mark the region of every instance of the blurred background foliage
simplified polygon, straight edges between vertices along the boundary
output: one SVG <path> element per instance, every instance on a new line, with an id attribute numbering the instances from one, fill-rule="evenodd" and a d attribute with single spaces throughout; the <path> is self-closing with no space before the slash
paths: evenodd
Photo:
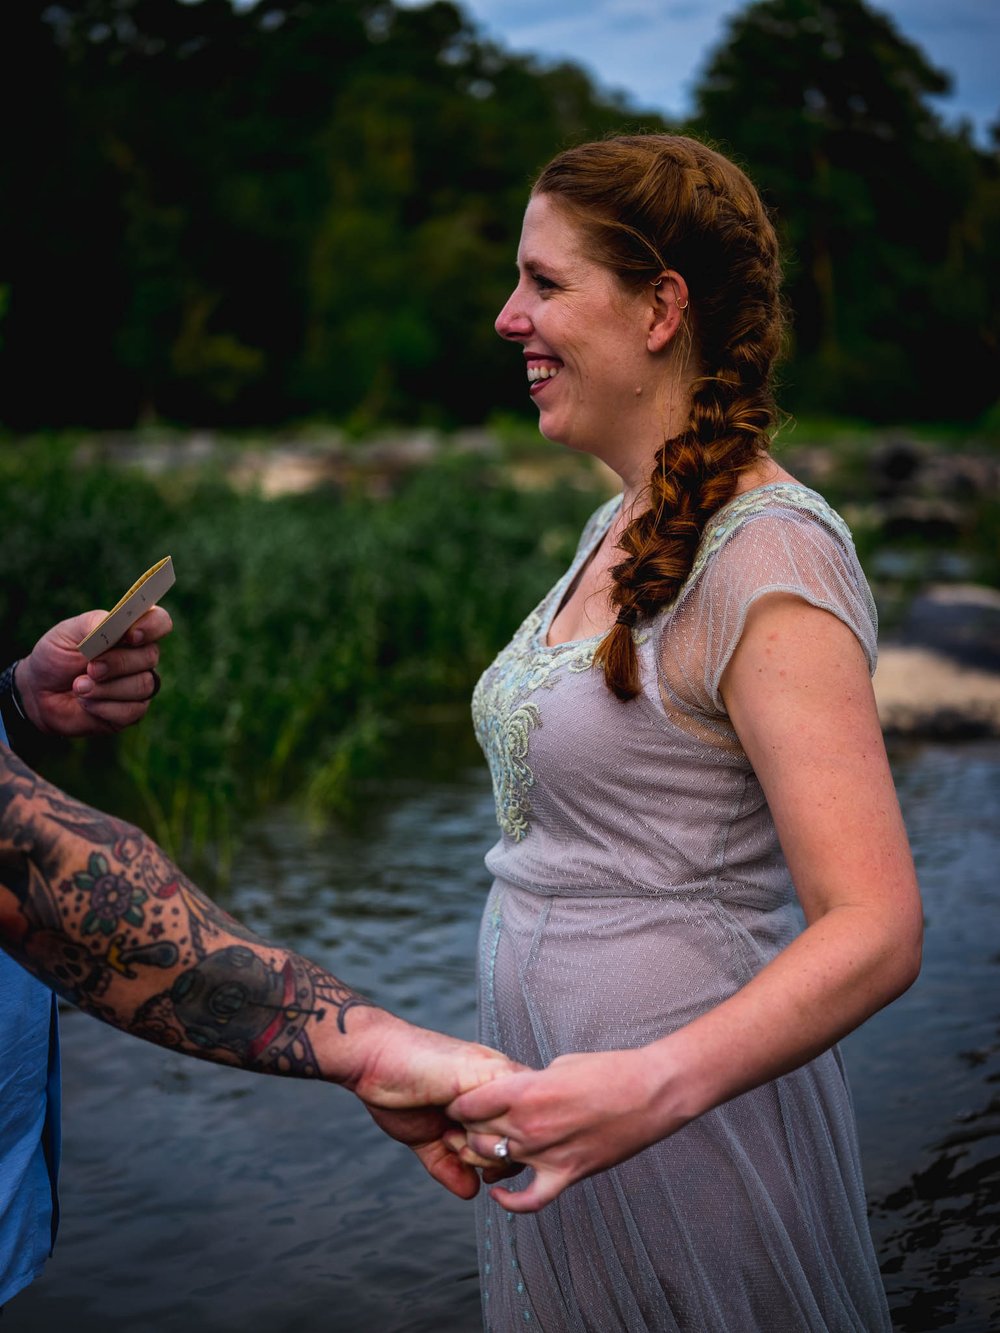
<path id="1" fill-rule="evenodd" d="M 508 288 L 525 192 L 537 168 L 562 145 L 617 129 L 691 128 L 744 161 L 776 211 L 786 243 L 793 335 L 783 397 L 792 410 L 847 412 L 877 420 L 977 420 L 995 404 L 1000 376 L 1000 174 L 996 149 L 980 149 L 966 130 L 946 128 L 927 100 L 947 87 L 947 77 L 863 0 L 759 0 L 736 14 L 694 91 L 694 118 L 686 128 L 635 112 L 572 65 L 547 66 L 495 46 L 450 2 L 400 9 L 387 0 L 67 0 L 20 0 L 0 14 L 3 48 L 16 62 L 0 160 L 0 422 L 17 431 L 52 426 L 127 427 L 150 421 L 240 426 L 331 418 L 361 432 L 385 421 L 450 425 L 480 421 L 493 410 L 524 410 L 522 388 L 491 326 Z"/>
<path id="2" fill-rule="evenodd" d="M 790 468 L 847 510 L 864 554 L 874 559 L 894 523 L 893 577 L 907 588 L 934 566 L 995 583 L 1000 578 L 995 467 L 981 457 L 943 475 L 927 463 L 975 438 L 988 456 L 1000 437 L 1000 125 L 988 150 L 941 122 L 927 99 L 946 88 L 946 76 L 863 0 L 758 0 L 737 12 L 694 91 L 692 122 L 678 127 L 628 106 L 571 64 L 550 66 L 496 47 L 448 0 L 399 9 L 389 0 L 21 0 L 0 10 L 1 45 L 8 59 L 0 173 L 0 475 L 0 646 L 5 664 L 59 617 L 114 600 L 145 568 L 169 552 L 178 568 L 163 692 L 146 721 L 114 742 L 54 748 L 30 735 L 17 742 L 75 792 L 138 819 L 179 856 L 208 851 L 218 869 L 244 813 L 295 791 L 326 816 L 364 798 L 366 774 L 387 773 L 415 717 L 461 709 L 479 672 L 570 558 L 583 520 L 608 490 L 598 471 L 565 472 L 550 445 L 539 468 L 532 409 L 492 321 L 509 290 L 524 198 L 537 169 L 562 146 L 618 130 L 682 129 L 706 136 L 746 165 L 774 210 L 785 242 L 791 332 L 780 399 L 801 421 L 777 441 Z M 361 467 L 308 493 L 265 498 L 216 465 L 155 475 L 128 467 L 160 433 L 212 432 L 239 448 L 323 434 L 360 459 L 386 434 L 486 426 L 486 452 L 441 445 L 426 466 L 389 470 L 373 493 Z M 920 486 L 891 513 L 862 504 L 873 493 L 871 423 L 936 423 L 921 445 L 882 452 L 884 480 L 916 472 Z M 803 416 L 835 423 L 810 432 Z"/>
<path id="3" fill-rule="evenodd" d="M 172 553 L 179 580 L 164 601 L 176 625 L 164 651 L 164 690 L 142 724 L 116 739 L 117 770 L 109 773 L 107 739 L 67 746 L 22 727 L 11 739 L 26 758 L 79 796 L 134 818 L 177 856 L 213 858 L 211 870 L 223 870 L 242 816 L 295 791 L 318 817 L 350 817 L 368 777 L 392 772 L 396 746 L 414 749 L 413 725 L 471 736 L 467 700 L 479 673 L 572 557 L 581 527 L 600 495 L 597 485 L 516 486 L 504 461 L 451 451 L 400 476 L 376 495 L 357 485 L 274 497 L 239 490 L 207 466 L 166 480 L 82 456 L 74 440 L 31 438 L 0 451 L 4 520 L 0 528 L 0 627 L 9 657 L 23 653 L 52 622 L 94 604 L 96 589 L 124 590 L 155 558 Z"/>

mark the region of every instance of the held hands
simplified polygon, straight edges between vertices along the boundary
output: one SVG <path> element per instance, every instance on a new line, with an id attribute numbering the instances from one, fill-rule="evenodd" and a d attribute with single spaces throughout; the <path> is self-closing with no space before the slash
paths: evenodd
<path id="1" fill-rule="evenodd" d="M 643 1050 L 567 1055 L 557 1058 L 544 1070 L 502 1075 L 454 1099 L 446 1113 L 465 1127 L 447 1134 L 448 1145 L 466 1164 L 484 1167 L 483 1178 L 489 1183 L 512 1170 L 500 1168 L 492 1150 L 500 1137 L 508 1140 L 510 1161 L 534 1168 L 534 1179 L 520 1192 L 494 1188 L 490 1195 L 510 1212 L 534 1212 L 551 1202 L 570 1184 L 619 1163 L 681 1127 L 688 1117 L 668 1109 L 659 1065 Z"/>
<path id="2" fill-rule="evenodd" d="M 28 717 L 39 730 L 68 738 L 116 732 L 142 719 L 159 684 L 154 672 L 160 656 L 158 642 L 173 628 L 169 613 L 155 606 L 130 628 L 123 641 L 89 663 L 75 647 L 104 617 L 103 611 L 90 611 L 58 623 L 39 639 L 29 656 L 19 662 L 16 672 L 16 683 Z"/>
<path id="3" fill-rule="evenodd" d="M 479 1190 L 479 1178 L 473 1165 L 462 1160 L 449 1146 L 445 1136 L 456 1132 L 464 1145 L 464 1132 L 441 1108 L 464 1092 L 522 1068 L 497 1051 L 414 1026 L 383 1013 L 377 1017 L 378 1028 L 366 1027 L 366 1053 L 360 1076 L 348 1084 L 387 1134 L 410 1147 L 433 1178 L 460 1198 L 472 1199 Z"/>
<path id="4" fill-rule="evenodd" d="M 454 1194 L 470 1200 L 479 1190 L 478 1170 L 488 1185 L 532 1166 L 535 1174 L 527 1188 L 517 1192 L 495 1187 L 491 1196 L 510 1212 L 535 1212 L 556 1198 L 569 1184 L 617 1164 L 681 1127 L 690 1117 L 671 1107 L 664 1074 L 668 1061 L 645 1050 L 563 1055 L 541 1072 L 522 1067 L 496 1051 L 410 1025 L 383 1013 L 372 1017 L 378 1028 L 366 1030 L 365 1058 L 360 1076 L 348 1083 L 386 1134 L 411 1147 L 431 1175 Z M 497 1159 L 493 1149 L 502 1138 L 509 1142 L 509 1160 Z"/>

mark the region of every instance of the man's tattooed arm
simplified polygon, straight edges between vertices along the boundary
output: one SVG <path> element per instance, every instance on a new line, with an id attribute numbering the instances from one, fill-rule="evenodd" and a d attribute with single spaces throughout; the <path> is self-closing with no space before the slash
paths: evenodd
<path id="1" fill-rule="evenodd" d="M 35 976 L 78 1007 L 134 1035 L 195 1057 L 266 1073 L 322 1079 L 343 1084 L 364 1101 L 382 1130 L 411 1147 L 434 1178 L 460 1197 L 472 1197 L 480 1187 L 476 1172 L 450 1150 L 444 1136 L 457 1128 L 440 1110 L 458 1095 L 516 1067 L 496 1051 L 413 1026 L 379 1008 L 309 959 L 260 939 L 213 903 L 138 829 L 80 803 L 41 779 L 0 744 L 0 945 Z"/>
<path id="2" fill-rule="evenodd" d="M 202 1058 L 266 1072 L 305 1077 L 336 1077 L 349 1071 L 320 1069 L 316 1052 L 316 1034 L 346 1034 L 346 1016 L 352 1008 L 371 1003 L 329 973 L 295 953 L 266 943 L 224 912 L 176 868 L 156 845 L 132 826 L 78 803 L 42 780 L 4 748 L 0 760 L 0 942 L 14 958 L 56 992 L 84 1010 L 131 1033 Z"/>

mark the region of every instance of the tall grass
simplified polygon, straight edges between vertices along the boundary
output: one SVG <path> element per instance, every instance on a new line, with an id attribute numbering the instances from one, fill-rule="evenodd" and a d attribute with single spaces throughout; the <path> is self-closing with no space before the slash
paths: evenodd
<path id="1" fill-rule="evenodd" d="M 78 463 L 69 447 L 39 442 L 0 449 L 5 521 L 0 532 L 0 640 L 8 657 L 21 654 L 55 619 L 114 601 L 142 570 L 169 552 L 178 581 L 165 600 L 176 628 L 163 647 L 163 689 L 144 722 L 115 740 L 79 746 L 65 782 L 90 799 L 109 790 L 117 767 L 117 791 L 151 833 L 177 856 L 208 849 L 223 860 L 244 815 L 275 799 L 300 795 L 318 815 L 349 810 L 361 777 L 389 769 L 407 717 L 424 706 L 467 700 L 473 682 L 525 613 L 566 566 L 584 519 L 602 496 L 570 486 L 520 491 L 483 460 L 446 456 L 401 481 L 383 498 L 332 491 L 270 499 L 239 493 L 215 479 L 157 482 L 122 469 Z"/>

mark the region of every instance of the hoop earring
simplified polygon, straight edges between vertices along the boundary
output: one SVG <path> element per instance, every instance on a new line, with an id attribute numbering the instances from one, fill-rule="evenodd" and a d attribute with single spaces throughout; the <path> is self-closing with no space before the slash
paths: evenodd
<path id="1" fill-rule="evenodd" d="M 649 285 L 653 286 L 655 288 L 659 288 L 663 280 L 662 276 L 655 281 L 651 281 Z"/>
<path id="2" fill-rule="evenodd" d="M 682 301 L 677 301 L 676 304 L 677 308 L 682 311 L 686 310 L 689 306 L 689 301 L 687 300 Z"/>

